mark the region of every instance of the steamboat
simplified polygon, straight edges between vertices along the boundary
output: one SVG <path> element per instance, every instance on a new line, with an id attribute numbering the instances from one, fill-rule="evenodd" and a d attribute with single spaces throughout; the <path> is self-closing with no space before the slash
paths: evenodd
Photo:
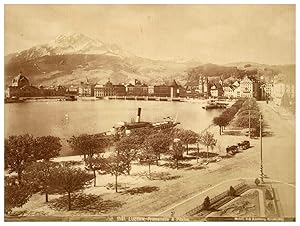
<path id="1" fill-rule="evenodd" d="M 167 117 L 162 120 L 164 121 L 156 122 L 152 122 L 140 121 L 141 115 L 141 108 L 138 108 L 138 111 L 136 119 L 134 122 L 120 122 L 115 126 L 108 132 L 107 131 L 107 135 L 124 134 L 129 134 L 134 131 L 136 131 L 143 128 L 154 129 L 160 130 L 174 127 L 179 124 L 181 122 L 177 122 L 170 117 Z"/>

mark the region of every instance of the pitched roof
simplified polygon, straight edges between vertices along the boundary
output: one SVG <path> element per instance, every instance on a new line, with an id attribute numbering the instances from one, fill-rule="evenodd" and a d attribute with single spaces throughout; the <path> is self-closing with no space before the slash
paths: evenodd
<path id="1" fill-rule="evenodd" d="M 171 86 L 175 87 L 179 86 L 175 80 L 175 78 L 172 82 Z"/>

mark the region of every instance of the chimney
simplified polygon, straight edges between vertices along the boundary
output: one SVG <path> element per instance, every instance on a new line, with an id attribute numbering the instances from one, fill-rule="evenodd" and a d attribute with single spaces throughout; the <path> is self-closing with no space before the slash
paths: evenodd
<path id="1" fill-rule="evenodd" d="M 138 113 L 136 118 L 136 122 L 140 122 L 141 108 L 139 106 L 138 111 Z"/>

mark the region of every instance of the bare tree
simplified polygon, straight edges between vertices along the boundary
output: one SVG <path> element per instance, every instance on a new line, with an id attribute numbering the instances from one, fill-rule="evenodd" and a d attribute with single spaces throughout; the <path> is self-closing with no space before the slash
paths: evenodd
<path id="1" fill-rule="evenodd" d="M 86 168 L 87 170 L 91 170 L 93 171 L 94 181 L 94 185 L 96 188 L 96 171 L 104 170 L 105 166 L 105 161 L 104 157 L 98 154 L 98 155 L 91 157 L 87 157 L 85 161 Z"/>
<path id="2" fill-rule="evenodd" d="M 104 170 L 106 173 L 110 173 L 111 175 L 115 176 L 115 191 L 118 192 L 118 176 L 123 175 L 121 174 L 126 174 L 127 170 L 127 165 L 125 161 L 124 163 L 124 159 L 123 156 L 120 155 L 118 151 L 114 151 L 106 160 L 105 158 L 105 165 Z"/>
<path id="3" fill-rule="evenodd" d="M 207 163 L 208 161 L 208 151 L 209 147 L 214 148 L 214 146 L 216 146 L 217 141 L 214 137 L 214 134 L 211 133 L 207 131 L 201 133 L 199 139 L 200 143 L 204 145 L 205 147 L 206 145 L 207 151 Z"/>

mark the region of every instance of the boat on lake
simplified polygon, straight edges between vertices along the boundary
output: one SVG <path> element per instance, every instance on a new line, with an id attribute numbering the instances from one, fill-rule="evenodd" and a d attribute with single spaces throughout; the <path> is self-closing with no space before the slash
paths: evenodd
<path id="1" fill-rule="evenodd" d="M 214 100 L 208 100 L 207 104 L 205 106 L 201 107 L 206 110 L 213 109 L 217 109 L 228 108 L 226 107 L 230 104 Z"/>
<path id="2" fill-rule="evenodd" d="M 134 131 L 136 131 L 143 128 L 154 129 L 158 129 L 158 130 L 171 128 L 176 126 L 177 125 L 181 122 L 177 122 L 170 117 L 163 118 L 163 120 L 159 122 L 152 122 L 140 121 L 141 112 L 141 108 L 138 108 L 138 112 L 137 116 L 136 121 L 130 122 L 120 122 L 115 126 L 107 133 L 108 135 L 121 134 L 129 134 Z"/>
<path id="3" fill-rule="evenodd" d="M 17 103 L 24 102 L 24 100 L 22 99 L 17 98 L 19 97 L 13 97 L 9 98 L 5 98 L 4 100 L 4 103 Z"/>
<path id="4" fill-rule="evenodd" d="M 65 101 L 77 101 L 77 98 L 73 95 L 69 95 L 71 96 L 65 96 Z"/>

